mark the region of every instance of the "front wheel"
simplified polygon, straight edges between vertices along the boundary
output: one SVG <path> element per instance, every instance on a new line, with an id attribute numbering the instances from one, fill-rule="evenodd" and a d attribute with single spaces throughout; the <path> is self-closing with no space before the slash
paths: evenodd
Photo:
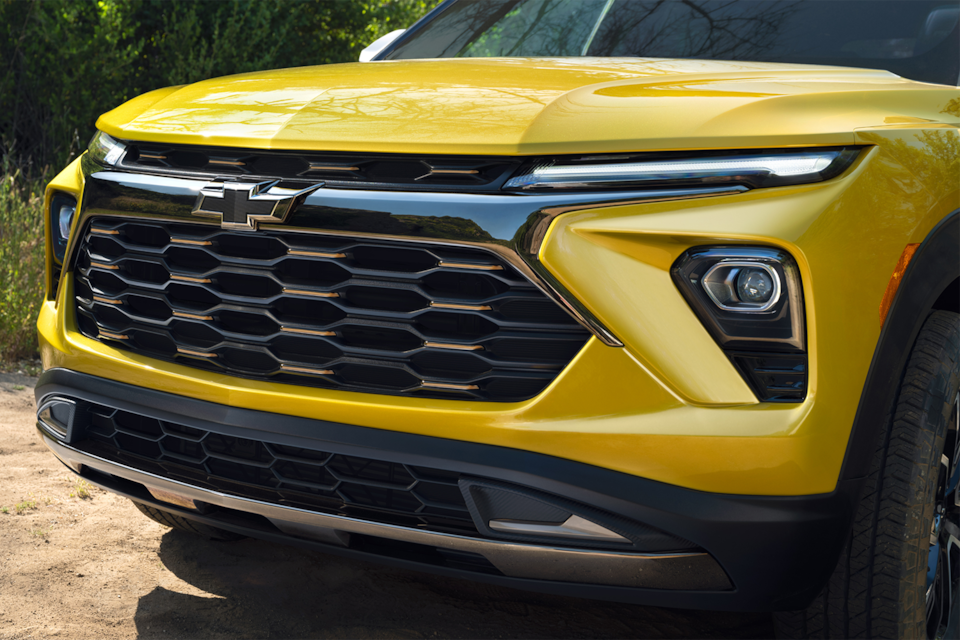
<path id="1" fill-rule="evenodd" d="M 793 638 L 943 638 L 957 605 L 960 573 L 960 497 L 957 486 L 960 479 L 960 365 L 960 314 L 937 310 L 926 320 L 909 357 L 893 411 L 875 452 L 850 534 L 835 571 L 821 593 L 805 611 L 775 613 L 778 636 Z"/>

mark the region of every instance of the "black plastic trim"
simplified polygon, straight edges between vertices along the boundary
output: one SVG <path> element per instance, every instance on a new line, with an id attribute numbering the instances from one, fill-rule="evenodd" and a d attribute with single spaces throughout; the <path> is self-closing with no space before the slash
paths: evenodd
<path id="1" fill-rule="evenodd" d="M 390 566 L 548 594 L 629 603 L 672 602 L 674 597 L 682 599 L 706 595 L 703 591 L 636 589 L 509 577 L 504 576 L 482 558 L 473 558 L 471 554 L 462 554 L 451 563 L 449 553 L 420 544 L 386 541 L 370 536 L 351 534 L 351 548 L 317 542 L 283 533 L 261 516 L 219 508 L 207 514 L 177 507 L 157 500 L 150 495 L 142 485 L 114 476 L 110 476 L 85 468 L 80 476 L 92 483 L 121 496 L 182 517 L 253 538 Z M 709 595 L 729 595 L 731 591 L 709 593 Z"/>
<path id="2" fill-rule="evenodd" d="M 526 543 L 535 542 L 554 545 L 561 544 L 566 547 L 606 548 L 622 550 L 631 546 L 638 552 L 672 552 L 698 551 L 695 545 L 638 523 L 606 513 L 590 506 L 508 484 L 461 476 L 459 484 L 471 516 L 478 531 L 488 538 Z M 528 522 L 560 522 L 575 514 L 596 523 L 621 536 L 621 540 L 584 539 L 538 536 L 528 533 L 519 534 L 492 530 L 488 524 L 490 520 L 499 519 Z"/>
<path id="3" fill-rule="evenodd" d="M 358 455 L 375 454 L 378 459 L 432 467 L 520 485 L 572 500 L 645 524 L 691 541 L 715 557 L 737 588 L 731 592 L 674 592 L 581 585 L 550 585 L 504 578 L 502 584 L 544 591 L 661 606 L 748 611 L 802 608 L 816 595 L 833 570 L 852 517 L 860 482 L 841 482 L 831 494 L 780 497 L 717 494 L 691 490 L 564 459 L 516 449 L 301 418 L 227 406 L 142 388 L 63 369 L 52 369 L 42 374 L 35 391 L 38 402 L 55 393 L 246 438 L 267 437 L 275 442 Z M 462 577 L 484 579 L 472 572 L 461 572 Z"/>
<path id="4" fill-rule="evenodd" d="M 62 265 L 64 260 L 69 240 L 69 238 L 64 238 L 60 235 L 58 209 L 63 205 L 72 203 L 75 209 L 74 218 L 78 218 L 79 206 L 76 195 L 61 191 L 56 191 L 51 195 L 49 210 L 48 212 L 54 261 L 55 265 Z"/>

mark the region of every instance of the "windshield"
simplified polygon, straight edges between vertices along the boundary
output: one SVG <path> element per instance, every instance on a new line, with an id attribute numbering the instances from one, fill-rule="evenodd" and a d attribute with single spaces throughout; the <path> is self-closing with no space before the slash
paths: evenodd
<path id="1" fill-rule="evenodd" d="M 960 74 L 959 3 L 940 0 L 779 0 L 458 0 L 403 40 L 385 59 L 464 57 L 557 57 L 578 56 L 680 58 L 800 63 L 884 69 L 915 80 L 955 85 Z"/>

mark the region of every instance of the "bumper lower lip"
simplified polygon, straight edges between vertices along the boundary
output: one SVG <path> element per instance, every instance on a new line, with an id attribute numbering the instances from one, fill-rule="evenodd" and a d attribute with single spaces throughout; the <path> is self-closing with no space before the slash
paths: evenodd
<path id="1" fill-rule="evenodd" d="M 676 590 L 728 590 L 733 587 L 723 571 L 712 557 L 705 553 L 641 554 L 564 548 L 485 540 L 319 513 L 225 494 L 189 485 L 138 470 L 82 452 L 55 440 L 38 427 L 43 442 L 61 461 L 81 476 L 109 490 L 115 490 L 108 477 L 117 478 L 181 496 L 207 504 L 267 518 L 281 531 L 297 531 L 301 536 L 327 542 L 337 539 L 333 533 L 359 534 L 442 549 L 481 555 L 507 577 L 625 587 Z M 190 518 L 188 511 L 158 501 L 157 506 Z M 107 476 L 86 473 L 89 468 Z"/>
<path id="2" fill-rule="evenodd" d="M 308 520 L 315 525 L 299 524 L 297 518 L 332 513 L 323 509 L 301 512 L 271 498 L 266 504 L 282 508 L 273 516 L 286 532 L 266 517 L 247 510 L 254 505 L 242 499 L 240 510 L 223 506 L 200 513 L 155 500 L 144 486 L 150 476 L 133 480 L 90 459 L 81 470 L 87 479 L 115 493 L 212 525 L 252 537 L 408 568 L 547 593 L 658 606 L 736 611 L 802 610 L 819 593 L 834 568 L 848 530 L 862 483 L 860 479 L 841 481 L 832 493 L 789 496 L 759 496 L 713 493 L 680 487 L 604 468 L 521 449 L 333 422 L 230 406 L 133 385 L 67 369 L 47 369 L 35 387 L 38 406 L 55 397 L 72 398 L 232 437 L 266 442 L 431 469 L 552 495 L 642 524 L 681 539 L 707 554 L 695 562 L 711 563 L 729 579 L 722 588 L 703 589 L 702 573 L 688 557 L 665 560 L 675 577 L 619 584 L 659 584 L 663 586 L 617 586 L 606 577 L 590 573 L 575 575 L 568 582 L 547 573 L 532 574 L 510 568 L 500 556 L 487 560 L 483 552 L 460 552 L 447 545 L 460 537 L 498 547 L 573 548 L 574 555 L 548 557 L 542 564 L 609 553 L 599 543 L 586 550 L 560 540 L 528 540 L 426 527 L 439 535 L 411 542 L 389 537 L 395 529 L 426 532 L 414 524 L 376 526 L 374 534 L 344 532 L 351 518 L 328 517 Z M 49 441 L 67 462 L 85 464 L 77 455 L 101 454 L 70 438 L 65 446 Z M 180 483 L 152 483 L 155 489 L 184 493 Z M 641 556 L 679 554 L 640 547 L 632 552 Z M 199 501 L 224 505 L 216 495 L 197 495 Z M 356 513 L 359 523 L 387 521 Z M 206 489 L 236 497 L 229 488 L 210 486 Z M 581 429 L 590 434 L 594 424 L 585 416 Z M 508 577 L 508 570 L 520 576 L 538 575 L 554 577 Z M 344 546 L 343 536 L 351 536 L 351 546 Z M 122 466 L 131 463 L 110 457 Z"/>

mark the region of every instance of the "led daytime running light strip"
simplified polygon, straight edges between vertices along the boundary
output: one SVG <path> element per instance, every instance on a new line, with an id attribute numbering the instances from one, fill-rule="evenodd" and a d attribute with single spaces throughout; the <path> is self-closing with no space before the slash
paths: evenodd
<path id="1" fill-rule="evenodd" d="M 731 157 L 711 159 L 583 165 L 579 166 L 546 164 L 535 167 L 533 171 L 525 175 L 516 177 L 507 182 L 506 188 L 527 187 L 546 184 L 616 182 L 745 175 L 771 175 L 781 177 L 790 177 L 817 173 L 824 170 L 836 159 L 840 152 L 834 150 L 825 152 L 756 157 Z"/>

